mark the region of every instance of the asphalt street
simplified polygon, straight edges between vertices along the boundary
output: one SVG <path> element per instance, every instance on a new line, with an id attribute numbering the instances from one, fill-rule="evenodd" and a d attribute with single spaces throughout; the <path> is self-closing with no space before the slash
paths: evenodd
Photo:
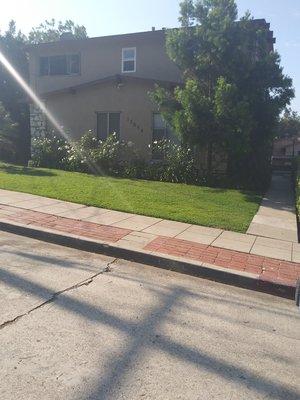
<path id="1" fill-rule="evenodd" d="M 255 292 L 105 256 L 88 253 L 6 233 L 0 231 L 0 400 L 61 400 L 144 399 L 167 400 L 179 399 L 258 400 L 263 399 L 296 400 L 300 398 L 299 374 L 300 370 L 300 327 L 299 312 L 294 302 L 262 293 Z"/>

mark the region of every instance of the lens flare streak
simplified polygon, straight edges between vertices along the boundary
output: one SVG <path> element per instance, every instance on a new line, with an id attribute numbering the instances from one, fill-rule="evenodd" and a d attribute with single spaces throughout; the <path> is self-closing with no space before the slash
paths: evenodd
<path id="1" fill-rule="evenodd" d="M 53 126 L 65 140 L 69 142 L 73 147 L 73 144 L 69 136 L 67 135 L 62 126 L 59 122 L 47 108 L 41 99 L 35 93 L 24 79 L 18 72 L 0 50 L 0 62 L 3 66 L 21 87 L 24 91 L 29 97 L 36 106 L 42 111 Z M 128 201 L 120 191 L 113 186 L 108 180 L 107 182 L 111 190 L 115 193 L 116 197 L 120 198 L 121 202 L 127 206 L 127 209 L 133 210 L 133 208 L 128 202 Z M 92 172 L 101 175 L 106 175 L 100 169 L 100 168 L 90 161 L 85 159 L 85 163 L 86 161 L 89 167 Z"/>

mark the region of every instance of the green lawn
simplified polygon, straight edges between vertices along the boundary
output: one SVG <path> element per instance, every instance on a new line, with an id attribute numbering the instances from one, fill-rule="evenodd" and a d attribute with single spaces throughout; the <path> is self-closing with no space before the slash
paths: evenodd
<path id="1" fill-rule="evenodd" d="M 168 219 L 213 227 L 217 227 L 240 232 L 245 232 L 257 210 L 261 199 L 260 195 L 254 193 L 228 189 L 219 189 L 181 184 L 102 177 L 85 174 L 46 169 L 28 168 L 5 164 L 0 164 L 0 188 L 10 190 L 30 193 L 73 202 Z"/>

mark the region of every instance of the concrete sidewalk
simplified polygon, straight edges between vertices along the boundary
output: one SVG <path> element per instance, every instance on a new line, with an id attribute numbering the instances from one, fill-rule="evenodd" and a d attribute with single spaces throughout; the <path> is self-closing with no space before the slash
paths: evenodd
<path id="1" fill-rule="evenodd" d="M 296 217 L 295 202 L 292 184 L 291 175 L 288 173 L 282 173 L 278 172 L 273 174 L 270 188 L 266 195 L 263 199 L 260 207 L 257 213 L 249 227 L 247 233 L 269 238 L 278 239 L 298 243 L 297 221 Z"/>
<path id="2" fill-rule="evenodd" d="M 19 232 L 29 233 L 28 229 L 52 235 L 57 233 L 65 238 L 88 240 L 92 243 L 109 245 L 111 249 L 123 249 L 145 257 L 152 255 L 177 262 L 186 263 L 195 267 L 203 267 L 214 271 L 231 273 L 258 281 L 263 285 L 269 283 L 293 288 L 297 279 L 300 275 L 300 244 L 291 241 L 271 239 L 249 234 L 243 234 L 183 223 L 87 206 L 28 194 L 4 190 L 0 190 L 0 228 L 5 229 L 12 225 L 19 226 Z"/>

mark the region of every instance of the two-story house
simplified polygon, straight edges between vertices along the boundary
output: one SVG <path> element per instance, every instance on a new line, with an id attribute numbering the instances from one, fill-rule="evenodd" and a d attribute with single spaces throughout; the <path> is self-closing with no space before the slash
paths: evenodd
<path id="1" fill-rule="evenodd" d="M 60 41 L 30 46 L 28 50 L 29 56 L 30 84 L 33 89 L 44 102 L 46 106 L 72 138 L 77 139 L 86 131 L 91 130 L 96 133 L 99 139 L 105 139 L 109 133 L 116 132 L 122 140 L 131 141 L 137 146 L 144 155 L 149 154 L 149 145 L 152 141 L 168 135 L 168 128 L 158 112 L 156 107 L 150 99 L 149 92 L 154 89 L 155 83 L 168 87 L 178 85 L 181 81 L 181 73 L 174 63 L 168 58 L 165 48 L 165 30 L 154 30 L 147 32 L 83 39 L 79 40 L 63 37 Z M 35 106 L 31 104 L 31 137 L 42 134 L 50 128 L 41 111 Z"/>
<path id="2" fill-rule="evenodd" d="M 82 39 L 78 40 L 64 35 L 60 41 L 29 46 L 28 50 L 29 56 L 30 85 L 63 127 L 65 131 L 69 133 L 73 139 L 77 139 L 87 131 L 91 130 L 101 139 L 105 139 L 111 132 L 116 132 L 122 141 L 132 141 L 145 157 L 150 155 L 149 146 L 153 140 L 168 137 L 171 133 L 149 96 L 149 91 L 153 90 L 156 83 L 168 87 L 174 87 L 182 82 L 181 72 L 175 64 L 171 61 L 166 53 L 165 44 L 165 30 L 155 30 L 153 27 L 152 31 L 139 33 Z M 41 111 L 31 104 L 31 133 L 32 137 L 42 134 L 50 128 Z M 268 29 L 270 25 L 264 20 L 254 20 L 254 23 L 259 24 Z M 273 32 L 270 31 L 270 51 L 273 47 Z"/>

